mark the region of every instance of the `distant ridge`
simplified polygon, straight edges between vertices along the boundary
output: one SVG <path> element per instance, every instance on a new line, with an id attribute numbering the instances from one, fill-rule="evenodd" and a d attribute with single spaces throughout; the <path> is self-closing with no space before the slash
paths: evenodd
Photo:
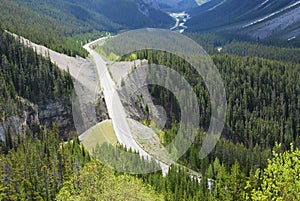
<path id="1" fill-rule="evenodd" d="M 188 31 L 195 32 L 211 31 L 224 32 L 235 32 L 249 37 L 263 39 L 270 37 L 275 37 L 282 40 L 295 39 L 300 35 L 300 0 L 242 0 L 244 1 L 236 0 L 213 0 L 189 11 L 192 17 L 192 19 L 186 23 L 189 28 Z"/>
<path id="2" fill-rule="evenodd" d="M 40 44 L 57 51 L 73 56 L 77 54 L 83 56 L 87 55 L 80 42 L 98 37 L 108 32 L 116 33 L 126 30 L 150 27 L 155 28 L 170 28 L 175 22 L 169 15 L 158 9 L 158 6 L 155 0 L 33 0 L 3 0 L 0 4 L 0 26 L 4 29 L 25 37 L 36 43 Z"/>

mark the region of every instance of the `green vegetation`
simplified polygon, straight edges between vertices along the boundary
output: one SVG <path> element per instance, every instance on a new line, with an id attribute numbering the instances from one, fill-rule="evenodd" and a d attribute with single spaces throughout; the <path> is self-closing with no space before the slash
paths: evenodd
<path id="1" fill-rule="evenodd" d="M 63 186 L 65 181 L 68 181 L 72 174 L 77 174 L 84 164 L 91 160 L 87 151 L 81 147 L 77 138 L 75 138 L 71 144 L 70 140 L 68 143 L 60 143 L 58 135 L 58 130 L 56 126 L 51 130 L 43 130 L 39 133 L 32 134 L 27 136 L 23 139 L 19 138 L 17 145 L 6 154 L 1 154 L 0 159 L 0 179 L 0 200 L 54 200 L 61 187 Z"/>
<path id="2" fill-rule="evenodd" d="M 176 166 L 170 166 L 168 175 L 165 177 L 163 177 L 161 171 L 153 173 L 147 174 L 138 174 L 137 177 L 143 180 L 144 185 L 150 185 L 152 189 L 161 194 L 163 200 L 202 200 L 207 197 L 210 197 L 209 192 L 207 188 L 207 182 L 199 183 L 198 178 L 192 178 L 186 171 L 186 169 Z M 97 146 L 93 152 L 93 156 L 97 159 L 102 163 L 112 167 L 117 170 L 123 172 L 134 172 L 156 170 L 157 166 L 156 162 L 141 159 L 139 155 L 132 153 L 129 149 L 129 152 L 125 152 L 125 148 L 119 146 L 115 147 L 107 144 L 103 144 Z M 118 174 L 124 175 L 122 172 Z M 113 198 L 118 199 L 118 196 Z M 136 200 L 134 199 L 128 199 L 131 200 Z"/>
<path id="3" fill-rule="evenodd" d="M 144 184 L 142 180 L 128 175 L 120 175 L 91 158 L 88 152 L 81 146 L 77 137 L 67 143 L 59 142 L 57 126 L 50 130 L 44 130 L 40 133 L 36 133 L 36 136 L 28 136 L 24 139 L 19 141 L 15 149 L 11 149 L 7 154 L 1 154 L 0 159 L 0 176 L 1 180 L 0 185 L 0 200 L 163 200 L 162 195 L 157 193 L 149 186 Z"/>
<path id="4" fill-rule="evenodd" d="M 47 101 L 51 99 L 70 99 L 70 96 L 73 89 L 73 81 L 69 73 L 60 71 L 57 66 L 50 62 L 50 58 L 46 59 L 40 56 L 30 48 L 23 45 L 16 39 L 8 34 L 0 30 L 0 52 L 1 56 L 0 60 L 1 70 L 0 78 L 2 81 L 3 85 L 8 87 L 4 87 L 3 96 L 6 99 L 13 99 L 17 96 L 21 96 L 29 100 L 34 103 L 37 103 L 43 101 Z"/>
<path id="5" fill-rule="evenodd" d="M 5 133 L 5 141 L 0 143 L 0 200 L 72 200 L 77 199 L 84 200 L 109 200 L 113 199 L 128 200 L 162 200 L 162 195 L 158 194 L 149 186 L 144 184 L 142 180 L 128 175 L 118 175 L 113 171 L 105 167 L 98 162 L 91 158 L 88 151 L 80 144 L 79 140 L 76 136 L 71 140 L 64 142 L 59 134 L 58 126 L 54 124 L 52 129 L 46 129 L 41 124 L 36 124 L 32 127 L 27 127 L 26 131 L 15 134 L 11 134 L 10 129 Z M 45 59 L 38 55 L 31 49 L 24 46 L 17 40 L 1 30 L 0 39 L 0 49 L 1 53 L 0 68 L 1 72 L 0 77 L 1 92 L 0 97 L 1 115 L 1 123 L 7 121 L 7 118 L 16 115 L 23 110 L 25 106 L 32 107 L 33 103 L 39 104 L 40 102 L 57 101 L 61 101 L 65 104 L 70 104 L 70 97 L 73 87 L 73 83 L 70 75 L 66 72 L 61 72 L 49 59 Z M 107 140 L 111 142 L 116 140 L 113 134 L 112 125 L 108 122 L 104 122 L 101 127 L 100 132 L 103 128 L 105 134 L 110 131 L 112 135 Z M 30 117 L 27 123 L 30 123 Z"/>
<path id="6" fill-rule="evenodd" d="M 140 12 L 136 3 L 134 0 L 115 0 L 111 1 L 101 0 L 88 0 L 84 1 L 76 0 L 60 1 L 42 0 L 31 1 L 25 0 L 2 0 L 0 6 L 0 27 L 29 39 L 34 42 L 45 46 L 56 51 L 73 56 L 79 55 L 85 57 L 89 54 L 82 48 L 82 44 L 90 40 L 98 38 L 107 31 L 115 33 L 122 30 L 149 27 L 169 27 L 174 22 L 168 15 L 158 10 L 149 8 L 149 18 Z"/>
<path id="7" fill-rule="evenodd" d="M 291 150 L 283 153 L 279 153 L 273 152 L 273 158 L 268 160 L 268 165 L 263 171 L 261 175 L 259 170 L 257 170 L 255 176 L 255 180 L 250 179 L 247 183 L 247 189 L 252 189 L 248 200 L 257 200 L 261 201 L 272 200 L 300 200 L 299 190 L 300 191 L 300 149 L 294 149 L 292 144 Z"/>
<path id="8" fill-rule="evenodd" d="M 300 55 L 300 48 L 282 48 L 280 47 L 263 45 L 258 43 L 234 42 L 232 42 L 232 43 L 225 45 L 222 50 L 222 53 L 224 53 L 242 56 L 254 57 L 258 57 L 265 58 L 271 60 L 276 60 L 280 61 L 289 62 L 300 63 L 300 59 L 298 55 Z"/>
<path id="9" fill-rule="evenodd" d="M 245 190 L 246 180 L 259 168 L 266 168 L 268 159 L 272 157 L 271 152 L 277 142 L 282 144 L 280 151 L 289 150 L 291 142 L 298 147 L 300 142 L 299 134 L 300 122 L 299 104 L 300 84 L 300 67 L 295 54 L 291 49 L 277 48 L 279 56 L 287 51 L 294 54 L 289 54 L 289 62 L 278 61 L 255 57 L 245 57 L 222 54 L 211 56 L 220 72 L 226 88 L 228 106 L 226 124 L 222 137 L 213 151 L 206 159 L 200 160 L 198 156 L 202 143 L 204 132 L 200 132 L 197 138 L 186 154 L 180 159 L 180 163 L 202 173 L 204 178 L 211 178 L 215 179 L 214 186 L 211 192 L 212 198 L 218 200 L 244 200 L 247 194 Z M 208 93 L 202 79 L 193 70 L 190 65 L 175 55 L 165 52 L 148 50 L 135 53 L 139 59 L 146 58 L 150 63 L 163 64 L 171 67 L 183 75 L 188 82 L 192 85 L 198 97 L 200 114 L 200 131 L 208 128 L 210 113 L 210 105 Z M 164 133 L 160 135 L 162 143 L 167 146 L 173 139 L 179 130 L 176 123 L 179 119 L 180 111 L 176 101 L 170 92 L 158 86 L 150 86 L 149 89 L 154 99 L 154 104 L 162 105 L 167 112 L 168 117 L 173 121 L 168 121 Z M 266 53 L 259 56 L 274 58 Z M 181 197 L 175 200 L 187 199 L 187 197 Z M 209 200 L 209 196 L 200 200 Z M 283 56 L 277 59 L 282 60 Z M 183 196 L 182 191 L 179 195 Z"/>
<path id="10" fill-rule="evenodd" d="M 153 186 L 156 191 L 162 193 L 164 196 L 164 200 L 168 201 L 179 200 L 206 200 L 211 198 L 209 191 L 207 187 L 207 182 L 205 177 L 200 184 L 197 178 L 191 178 L 191 176 L 187 174 L 186 170 L 179 168 L 175 166 L 170 167 L 168 175 L 165 177 L 162 176 L 161 173 L 154 173 L 146 175 L 140 175 L 144 182 L 149 184 Z"/>
<path id="11" fill-rule="evenodd" d="M 208 32 L 204 33 L 186 33 L 186 35 L 194 40 L 202 46 L 205 51 L 212 55 L 217 54 L 231 54 L 240 56 L 244 56 L 259 57 L 271 60 L 275 60 L 289 62 L 299 63 L 299 42 L 294 40 L 287 42 L 279 40 L 275 38 L 266 40 L 259 40 L 249 37 L 241 35 L 237 35 L 230 33 L 221 33 Z M 219 52 L 218 48 L 222 48 Z"/>
<path id="12" fill-rule="evenodd" d="M 188 33 L 212 53 L 212 58 L 223 78 L 226 89 L 228 106 L 226 124 L 221 138 L 213 151 L 207 158 L 200 160 L 199 155 L 203 137 L 210 122 L 210 104 L 208 91 L 202 79 L 187 62 L 176 56 L 165 52 L 150 50 L 132 53 L 128 57 L 120 58 L 113 54 L 105 55 L 109 59 L 116 60 L 125 59 L 132 60 L 145 58 L 151 63 L 166 65 L 176 70 L 189 82 L 198 98 L 200 114 L 199 132 L 188 152 L 177 161 L 180 165 L 170 166 L 169 174 L 163 177 L 160 171 L 154 173 L 131 175 L 118 172 L 104 166 L 108 165 L 120 171 L 132 172 L 158 169 L 158 163 L 141 159 L 138 154 L 119 145 L 110 121 L 105 121 L 90 129 L 84 137 L 82 144 L 74 133 L 67 135 L 75 137 L 62 141 L 68 137 L 60 135 L 58 125 L 54 123 L 51 128 L 46 128 L 39 122 L 32 123 L 35 110 L 41 105 L 56 101 L 70 108 L 73 85 L 70 73 L 61 71 L 47 58 L 42 58 L 33 50 L 21 44 L 18 40 L 2 30 L 6 29 L 26 37 L 38 43 L 72 56 L 78 55 L 87 56 L 87 52 L 81 48 L 82 43 L 107 31 L 116 32 L 126 29 L 157 25 L 158 20 L 163 22 L 156 26 L 166 26 L 170 19 L 158 11 L 150 10 L 150 17 L 141 14 L 133 0 L 88 0 L 44 1 L 2 0 L 0 6 L 0 113 L 1 123 L 6 123 L 12 118 L 29 111 L 24 121 L 25 129 L 16 134 L 12 133 L 13 128 L 10 124 L 0 145 L 0 200 L 171 200 L 299 200 L 300 150 L 300 70 L 299 49 L 287 47 L 270 46 L 266 44 L 283 44 L 265 41 L 264 45 L 260 43 L 237 42 L 236 40 L 249 40 L 244 37 L 238 38 L 233 34 L 227 35 Z M 158 137 L 163 145 L 168 145 L 174 138 L 178 131 L 180 115 L 178 104 L 172 93 L 158 86 L 148 86 L 155 104 L 163 106 L 169 118 L 165 127 Z M 260 13 L 244 12 L 259 0 L 241 2 L 233 11 L 225 3 L 222 11 L 228 16 L 241 16 L 228 21 L 220 20 L 216 26 L 235 23 L 285 5 L 286 1 L 279 1 Z M 192 177 L 183 166 L 195 170 L 201 177 Z M 145 119 L 140 119 L 150 126 L 148 105 L 145 109 Z M 209 15 L 219 14 L 221 6 Z M 223 47 L 220 53 L 216 47 Z M 227 2 L 238 2 L 231 0 Z"/>
<path id="13" fill-rule="evenodd" d="M 163 192 L 166 200 L 244 200 L 248 197 L 255 197 L 253 188 L 259 187 L 246 188 L 248 180 L 258 185 L 262 182 L 258 179 L 254 179 L 254 174 L 257 169 L 265 169 L 268 165 L 268 161 L 272 156 L 276 143 L 281 143 L 280 153 L 291 149 L 290 144 L 293 143 L 296 147 L 300 146 L 299 130 L 300 126 L 300 107 L 299 103 L 300 87 L 300 70 L 298 54 L 298 49 L 292 48 L 284 48 L 259 44 L 243 43 L 235 42 L 231 43 L 217 36 L 201 35 L 211 43 L 211 52 L 215 53 L 212 58 L 220 72 L 226 88 L 228 106 L 226 124 L 222 137 L 213 151 L 207 158 L 200 160 L 198 156 L 202 143 L 202 139 L 209 124 L 210 112 L 209 94 L 200 76 L 196 74 L 190 65 L 175 55 L 165 52 L 151 50 L 135 52 L 136 58 L 141 59 L 146 59 L 151 63 L 167 65 L 183 75 L 193 88 L 198 97 L 200 114 L 200 131 L 194 143 L 185 155 L 180 159 L 180 163 L 201 173 L 204 181 L 208 178 L 213 178 L 213 187 L 208 191 L 206 181 L 197 186 L 202 190 L 196 193 L 188 187 L 184 188 L 181 184 L 183 183 L 187 186 L 193 186 L 193 180 L 184 180 L 188 173 L 176 170 L 181 177 L 177 180 L 173 178 L 167 181 L 154 173 L 143 177 L 144 181 L 154 186 L 158 192 Z M 177 123 L 181 114 L 176 100 L 170 92 L 158 86 L 148 86 L 155 104 L 162 105 L 165 109 L 169 118 L 166 128 L 159 135 L 161 142 L 167 146 L 174 138 L 178 131 Z M 220 54 L 214 49 L 219 46 L 224 46 Z M 122 60 L 130 60 L 131 54 L 123 56 Z M 297 192 L 294 185 L 288 188 Z M 131 157 L 124 161 L 135 161 Z M 108 53 L 109 47 L 104 47 Z M 147 122 L 147 118 L 140 120 Z M 149 78 L 154 75 L 149 74 Z"/>
<path id="14" fill-rule="evenodd" d="M 97 144 L 95 148 L 93 149 L 92 154 L 94 157 L 107 166 L 116 170 L 119 172 L 125 172 L 133 174 L 149 172 L 153 172 L 155 170 L 159 170 L 159 168 L 158 164 L 154 161 L 149 161 L 146 159 L 141 159 L 140 155 L 137 153 L 118 144 L 118 146 L 105 143 L 103 144 Z"/>
<path id="15" fill-rule="evenodd" d="M 226 124 L 222 137 L 213 151 L 207 158 L 200 160 L 198 156 L 202 143 L 202 139 L 209 124 L 210 110 L 209 96 L 205 86 L 200 76 L 196 74 L 189 64 L 176 56 L 165 52 L 149 50 L 134 53 L 134 57 L 140 59 L 146 58 L 150 63 L 163 64 L 171 67 L 183 75 L 192 86 L 199 99 L 200 119 L 200 131 L 194 143 L 183 157 L 178 162 L 183 165 L 199 172 L 202 176 L 200 184 L 195 178 L 191 178 L 188 173 L 178 167 L 171 167 L 169 174 L 163 178 L 159 172 L 146 175 L 140 175 L 144 182 L 154 187 L 156 191 L 164 195 L 164 200 L 231 200 L 260 199 L 264 192 L 260 192 L 268 183 L 264 186 L 262 181 L 269 165 L 268 160 L 272 159 L 272 150 L 285 154 L 293 151 L 289 144 L 293 143 L 296 147 L 300 146 L 299 131 L 300 126 L 299 99 L 300 87 L 299 89 L 300 68 L 297 55 L 297 49 L 266 46 L 246 43 L 233 43 L 226 45 L 226 41 L 221 40 L 214 45 L 225 44 L 224 52 L 213 55 L 212 57 L 224 81 L 226 88 L 228 106 Z M 164 145 L 170 144 L 179 129 L 177 123 L 180 113 L 177 103 L 171 93 L 158 86 L 148 86 L 152 94 L 154 103 L 163 106 L 167 112 L 169 119 L 166 127 L 159 137 Z M 118 151 L 111 146 L 104 144 L 94 150 L 93 155 L 106 164 L 110 164 L 112 158 L 118 162 L 111 164 L 114 168 L 123 167 L 129 172 L 131 164 L 140 169 L 143 163 L 137 162 L 138 156 L 134 157 Z M 230 45 L 241 48 L 245 45 L 245 52 L 237 50 L 230 52 Z M 279 199 L 282 194 L 286 194 L 283 188 L 277 187 L 278 194 L 274 198 Z M 288 191 L 298 191 L 296 186 L 286 184 Z M 208 182 L 207 178 L 213 179 L 213 186 L 208 190 Z M 257 177 L 254 173 L 259 169 L 263 170 Z M 283 145 L 279 148 L 274 148 L 277 142 Z M 292 163 L 298 166 L 299 161 L 295 159 Z M 219 38 L 212 38 L 207 39 L 214 42 Z M 121 58 L 131 60 L 130 55 Z M 288 182 L 295 182 L 297 177 Z M 285 53 L 289 56 L 284 57 Z M 284 168 L 288 170 L 289 166 Z"/>
<path id="16" fill-rule="evenodd" d="M 125 200 L 129 200 L 158 201 L 163 200 L 162 195 L 155 192 L 151 187 L 144 184 L 141 179 L 138 179 L 132 176 L 126 175 L 119 175 L 115 174 L 113 170 L 107 168 L 102 165 L 97 161 L 93 161 L 85 165 L 79 174 L 74 174 L 70 180 L 66 182 L 60 191 L 56 198 L 56 200 L 62 201 L 71 200 L 69 201 L 78 200 L 88 201 L 93 200 L 113 200 L 118 201 Z"/>
<path id="17" fill-rule="evenodd" d="M 51 9 L 44 13 L 43 12 L 46 8 L 40 9 L 40 13 L 31 9 L 38 5 L 35 3 L 29 4 L 28 1 L 15 1 L 5 0 L 0 3 L 1 14 L 0 14 L 1 28 L 17 34 L 29 39 L 36 43 L 43 45 L 52 49 L 72 56 L 79 55 L 85 57 L 87 56 L 87 52 L 82 48 L 80 43 L 70 37 L 75 34 L 79 34 L 81 29 L 78 29 L 79 25 L 78 23 L 70 23 L 61 21 L 56 17 L 64 18 L 61 13 L 56 13 L 58 12 Z M 28 8 L 20 3 L 26 4 L 26 2 L 28 3 Z M 48 15 L 52 14 L 52 17 L 46 15 Z M 75 32 L 75 30 L 79 30 L 79 32 Z"/>
<path id="18" fill-rule="evenodd" d="M 102 46 L 98 45 L 95 47 L 95 50 L 105 58 L 109 60 L 110 61 L 120 61 L 120 57 L 112 52 L 109 53 L 111 54 L 107 54 L 106 51 L 103 50 Z"/>
<path id="19" fill-rule="evenodd" d="M 16 39 L 2 30 L 0 28 L 0 84 L 1 88 L 0 103 L 0 114 L 1 122 L 8 122 L 8 130 L 11 130 L 15 126 L 9 122 L 9 118 L 13 116 L 15 117 L 19 116 L 23 119 L 24 112 L 28 112 L 31 117 L 25 122 L 28 129 L 36 133 L 39 129 L 37 122 L 32 115 L 37 114 L 36 107 L 41 107 L 48 103 L 58 103 L 67 108 L 71 108 L 71 97 L 73 90 L 73 82 L 71 76 L 68 72 L 61 72 L 57 66 L 50 62 L 50 58 L 44 58 L 40 56 L 33 50 L 23 45 Z M 26 132 L 27 128 L 23 128 L 22 135 Z M 60 130 L 61 135 L 64 131 Z M 72 127 L 72 123 L 68 126 Z M 7 135 L 9 132 L 5 132 Z"/>

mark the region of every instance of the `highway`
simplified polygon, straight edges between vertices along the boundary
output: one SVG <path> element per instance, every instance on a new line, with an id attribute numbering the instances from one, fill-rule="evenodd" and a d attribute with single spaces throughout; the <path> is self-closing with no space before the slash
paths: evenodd
<path id="1" fill-rule="evenodd" d="M 66 71 L 69 69 L 71 74 L 76 80 L 76 81 L 85 86 L 86 90 L 80 94 L 81 101 L 87 102 L 93 99 L 95 95 L 95 90 L 97 87 L 97 79 L 100 79 L 101 86 L 104 94 L 109 115 L 112 120 L 114 129 L 119 143 L 129 148 L 138 151 L 140 155 L 149 159 L 153 157 L 143 150 L 136 142 L 133 138 L 132 133 L 129 127 L 127 120 L 125 111 L 115 87 L 115 84 L 109 74 L 106 63 L 102 57 L 96 52 L 90 48 L 91 45 L 101 41 L 106 39 L 105 38 L 101 38 L 83 46 L 90 54 L 95 63 L 93 64 L 87 60 L 80 58 L 74 58 L 53 51 L 43 46 L 34 43 L 22 37 L 21 38 L 21 43 L 37 50 L 38 54 L 47 57 L 46 53 L 49 52 L 50 54 L 51 61 L 57 64 L 59 68 Z M 163 175 L 168 173 L 169 166 L 165 163 L 159 161 L 155 159 L 162 169 Z M 95 116 L 92 110 L 86 111 L 87 116 Z M 190 170 L 190 174 L 192 178 L 199 173 Z M 90 68 L 96 67 L 97 75 L 94 76 L 95 71 Z M 7 32 L 15 37 L 20 37 L 9 32 Z M 80 91 L 76 91 L 76 93 L 81 93 Z M 85 130 L 89 128 L 88 124 L 87 126 Z M 86 107 L 81 110 L 85 111 Z M 173 164 L 178 165 L 174 161 Z M 72 68 L 67 68 L 72 65 Z"/>
<path id="2" fill-rule="evenodd" d="M 133 137 L 127 121 L 127 117 L 119 96 L 117 92 L 115 84 L 111 77 L 107 68 L 107 62 L 97 52 L 90 48 L 90 46 L 107 38 L 104 37 L 87 44 L 83 46 L 90 54 L 95 64 L 96 69 L 98 77 L 99 78 L 105 99 L 108 113 L 112 121 L 113 127 L 117 138 L 120 144 L 135 151 L 138 151 L 140 155 L 146 159 L 150 160 L 153 157 L 150 155 L 141 148 L 134 139 Z M 163 175 L 166 175 L 168 172 L 169 166 L 166 164 L 155 159 L 162 169 Z"/>

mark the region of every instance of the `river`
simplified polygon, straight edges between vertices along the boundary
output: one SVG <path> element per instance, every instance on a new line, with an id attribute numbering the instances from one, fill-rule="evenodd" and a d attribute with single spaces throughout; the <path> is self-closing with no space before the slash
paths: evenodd
<path id="1" fill-rule="evenodd" d="M 190 15 L 185 11 L 178 13 L 170 13 L 169 15 L 175 19 L 176 21 L 175 25 L 171 28 L 169 28 L 173 31 L 178 31 L 179 33 L 183 33 L 188 27 L 184 24 L 190 19 Z"/>

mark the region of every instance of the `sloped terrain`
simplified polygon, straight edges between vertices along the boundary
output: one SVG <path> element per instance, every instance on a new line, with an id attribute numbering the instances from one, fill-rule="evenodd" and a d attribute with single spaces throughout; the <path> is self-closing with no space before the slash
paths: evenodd
<path id="1" fill-rule="evenodd" d="M 43 58 L 31 49 L 23 45 L 11 35 L 0 29 L 0 84 L 1 88 L 0 103 L 0 144 L 11 135 L 13 139 L 17 133 L 22 137 L 29 132 L 39 132 L 41 124 L 47 128 L 52 127 L 53 122 L 56 122 L 61 138 L 67 138 L 75 129 L 73 122 L 70 97 L 74 87 L 71 76 L 66 72 L 59 71 L 59 68 L 48 59 Z"/>
<path id="2" fill-rule="evenodd" d="M 47 0 L 43 1 L 39 0 L 34 1 L 22 0 L 11 1 L 9 0 L 2 1 L 10 7 L 16 6 L 22 9 L 18 14 L 22 15 L 25 9 L 38 15 L 53 20 L 59 24 L 66 25 L 73 27 L 77 25 L 76 29 L 72 30 L 70 34 L 75 31 L 80 32 L 87 32 L 90 28 L 101 31 L 116 31 L 122 29 L 133 28 L 165 26 L 172 22 L 169 16 L 160 11 L 147 1 L 139 0 L 109 0 L 111 1 L 99 0 L 94 1 L 92 0 L 81 1 L 77 0 L 64 0 L 66 1 L 58 0 L 53 1 Z M 142 4 L 148 11 L 148 15 L 140 11 L 139 6 Z M 161 19 L 158 21 L 158 16 Z M 15 13 L 11 13 L 11 15 Z"/>
<path id="3" fill-rule="evenodd" d="M 33 1 L 27 0 L 2 0 L 0 6 L 0 27 L 27 38 L 36 43 L 42 45 L 59 52 L 73 56 L 78 55 L 86 57 L 87 53 L 82 47 L 81 42 L 85 43 L 88 40 L 95 39 L 106 32 L 111 32 L 116 33 L 121 30 L 134 29 L 148 27 L 161 27 L 168 28 L 172 26 L 174 20 L 169 16 L 155 7 L 149 2 L 145 0 L 88 0 L 84 1 L 74 0 L 37 0 Z"/>
<path id="4" fill-rule="evenodd" d="M 190 11 L 192 18 L 187 24 L 189 31 L 196 32 L 210 31 L 223 32 L 231 32 L 235 31 L 237 33 L 255 38 L 263 39 L 269 37 L 286 40 L 293 39 L 299 35 L 300 17 L 299 13 L 300 1 L 294 0 L 247 0 L 243 1 L 233 0 L 213 0 L 197 8 Z"/>
<path id="5" fill-rule="evenodd" d="M 191 11 L 190 13 L 193 17 L 188 24 L 193 26 L 192 30 L 203 30 L 212 29 L 218 27 L 231 25 L 237 23 L 254 20 L 280 10 L 285 7 L 298 1 L 292 0 L 266 0 L 247 0 L 243 1 L 233 0 L 214 0 L 210 2 Z"/>
<path id="6" fill-rule="evenodd" d="M 277 15 L 276 13 L 271 13 L 270 15 L 260 19 L 254 21 L 249 24 L 243 26 L 243 32 L 253 37 L 261 38 L 265 38 L 273 35 L 273 34 L 278 36 L 278 37 L 287 41 L 289 41 L 295 39 L 295 37 L 300 35 L 300 6 L 299 6 L 292 9 L 287 9 L 287 11 L 283 10 L 279 10 Z M 282 12 L 283 14 L 279 13 Z"/>

